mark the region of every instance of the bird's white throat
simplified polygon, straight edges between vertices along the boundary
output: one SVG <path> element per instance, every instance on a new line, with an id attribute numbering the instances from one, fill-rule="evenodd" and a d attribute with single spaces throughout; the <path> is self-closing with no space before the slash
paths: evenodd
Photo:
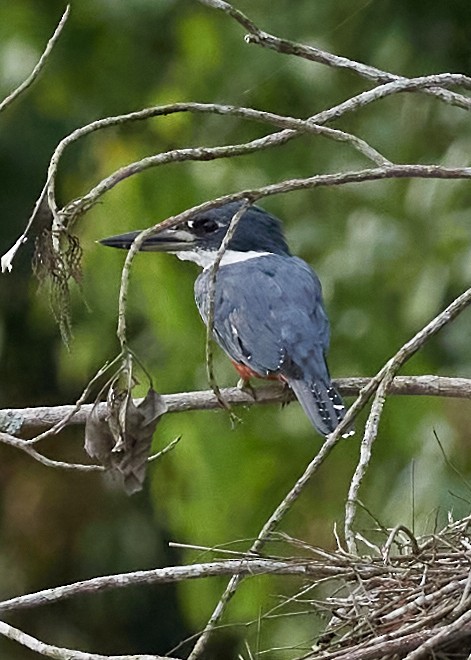
<path id="1" fill-rule="evenodd" d="M 180 251 L 175 253 L 180 260 L 185 260 L 194 262 L 204 269 L 209 268 L 214 262 L 216 258 L 217 252 L 216 250 L 189 250 L 185 251 Z M 225 251 L 220 263 L 220 267 L 245 261 L 270 254 L 269 252 L 245 251 L 247 252 L 231 250 L 230 249 Z"/>

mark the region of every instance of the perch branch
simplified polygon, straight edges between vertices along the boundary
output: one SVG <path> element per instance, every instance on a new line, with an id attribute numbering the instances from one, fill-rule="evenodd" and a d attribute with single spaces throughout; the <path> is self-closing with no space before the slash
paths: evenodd
<path id="1" fill-rule="evenodd" d="M 93 406 L 92 404 L 84 404 L 79 409 L 74 405 L 51 406 L 23 408 L 12 408 L 0 410 L 0 430 L 12 434 L 24 434 L 43 429 L 47 429 L 66 419 L 66 424 L 61 424 L 60 429 L 67 425 L 83 425 Z M 388 393 L 396 395 L 434 396 L 438 397 L 471 399 L 471 379 L 427 375 L 425 376 L 402 376 L 394 378 Z M 284 403 L 287 399 L 294 400 L 294 396 L 276 383 L 256 387 L 256 398 L 236 387 L 222 388 L 221 392 L 225 400 L 232 406 L 251 406 L 257 404 L 265 404 Z M 169 413 L 197 410 L 213 410 L 221 408 L 213 392 L 209 390 L 162 395 Z M 370 378 L 351 378 L 334 379 L 335 386 L 343 396 L 355 396 L 370 383 Z M 98 414 L 104 417 L 106 410 L 106 403 L 98 404 Z M 134 404 L 138 405 L 143 399 L 136 399 Z"/>

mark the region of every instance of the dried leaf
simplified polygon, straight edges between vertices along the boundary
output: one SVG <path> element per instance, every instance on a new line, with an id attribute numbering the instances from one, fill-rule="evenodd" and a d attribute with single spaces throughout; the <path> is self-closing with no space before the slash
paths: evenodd
<path id="1" fill-rule="evenodd" d="M 98 411 L 98 405 L 95 404 L 87 418 L 85 426 L 85 450 L 91 458 L 96 459 L 106 468 L 111 468 L 110 456 L 115 442 L 106 418 L 100 418 Z"/>
<path id="2" fill-rule="evenodd" d="M 161 396 L 151 388 L 137 407 L 127 392 L 112 387 L 107 401 L 108 409 L 105 417 L 100 418 L 95 405 L 88 418 L 85 429 L 85 449 L 90 456 L 99 460 L 101 464 L 119 478 L 126 492 L 130 494 L 141 490 L 145 477 L 147 460 L 154 432 L 160 417 L 167 409 Z"/>

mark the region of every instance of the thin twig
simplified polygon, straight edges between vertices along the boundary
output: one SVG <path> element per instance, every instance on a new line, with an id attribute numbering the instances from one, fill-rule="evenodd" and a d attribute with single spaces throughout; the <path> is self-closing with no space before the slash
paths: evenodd
<path id="1" fill-rule="evenodd" d="M 36 218 L 45 198 L 47 189 L 47 182 L 43 188 L 38 198 L 35 203 L 33 211 L 30 216 L 22 233 L 9 250 L 1 256 L 0 263 L 2 273 L 11 272 L 12 268 L 12 262 L 18 250 L 26 241 L 32 225 Z"/>
<path id="2" fill-rule="evenodd" d="M 51 427 L 42 433 L 27 441 L 28 444 L 34 444 L 52 435 L 56 435 L 69 424 L 70 420 L 81 410 L 84 403 L 89 396 L 92 389 L 96 382 L 101 379 L 102 376 L 114 366 L 121 356 L 118 356 L 110 362 L 105 363 L 90 380 L 89 380 L 82 393 L 73 406 L 68 406 L 68 411 Z M 0 413 L 0 423 L 1 421 L 1 411 Z M 1 422 L 0 424 L 0 430 L 2 427 Z M 93 405 L 90 407 L 90 411 Z M 86 420 L 84 419 L 84 424 Z"/>
<path id="3" fill-rule="evenodd" d="M 403 532 L 408 538 L 410 540 L 412 552 L 419 555 L 419 548 L 417 540 L 413 534 L 406 526 L 400 524 L 395 526 L 391 531 L 386 542 L 381 550 L 381 554 L 386 564 L 390 561 L 391 550 L 394 542 L 399 532 Z"/>
<path id="4" fill-rule="evenodd" d="M 69 16 L 70 10 L 70 5 L 67 5 L 65 10 L 52 36 L 49 40 L 40 58 L 30 74 L 19 86 L 0 103 L 0 113 L 4 110 L 32 85 L 44 67 L 50 54 L 56 43 L 62 31 Z"/>
<path id="5" fill-rule="evenodd" d="M 168 453 L 173 450 L 182 438 L 182 436 L 178 436 L 169 443 L 162 449 L 149 456 L 147 460 L 149 462 L 154 462 L 160 459 L 164 455 Z"/>

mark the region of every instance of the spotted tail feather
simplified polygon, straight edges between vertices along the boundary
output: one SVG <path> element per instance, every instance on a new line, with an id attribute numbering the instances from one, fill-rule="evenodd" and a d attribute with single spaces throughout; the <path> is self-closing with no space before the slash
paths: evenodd
<path id="1" fill-rule="evenodd" d="M 290 380 L 289 384 L 299 402 L 310 421 L 319 433 L 326 436 L 332 433 L 345 416 L 346 408 L 340 395 L 332 384 L 326 385 L 320 382 L 314 383 L 310 383 L 298 380 Z M 352 429 L 343 434 L 346 437 L 352 434 Z"/>

